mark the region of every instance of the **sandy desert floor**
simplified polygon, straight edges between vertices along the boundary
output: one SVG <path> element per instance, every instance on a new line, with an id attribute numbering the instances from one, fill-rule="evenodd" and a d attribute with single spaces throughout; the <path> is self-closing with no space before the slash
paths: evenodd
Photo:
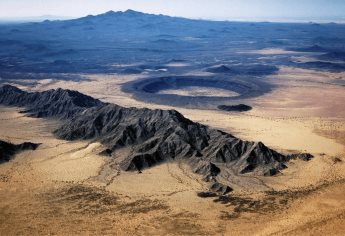
<path id="1" fill-rule="evenodd" d="M 84 141 L 70 142 L 56 139 L 50 132 L 59 124 L 53 121 L 24 117 L 17 108 L 0 107 L 0 139 L 17 143 L 29 141 L 43 144 L 35 151 L 22 152 L 13 160 L 0 166 L 0 235 L 24 235 L 41 234 L 64 235 L 93 235 L 97 234 L 128 235 L 295 235 L 343 235 L 345 231 L 345 135 L 345 88 L 333 84 L 335 78 L 344 78 L 344 74 L 334 74 L 290 68 L 282 68 L 278 74 L 267 79 L 280 85 L 273 92 L 246 102 L 255 108 L 248 113 L 230 113 L 218 111 L 175 108 L 188 118 L 231 133 L 246 140 L 262 141 L 269 146 L 283 152 L 310 152 L 316 157 L 308 162 L 296 160 L 290 162 L 282 174 L 274 177 L 255 177 L 261 188 L 248 189 L 239 186 L 229 197 L 199 197 L 197 193 L 207 190 L 199 175 L 193 174 L 183 162 L 166 163 L 138 173 L 122 172 L 116 168 L 117 163 L 96 154 L 102 149 L 101 144 Z M 79 82 L 46 80 L 38 82 L 32 87 L 21 87 L 35 91 L 59 87 L 73 89 L 104 100 L 126 106 L 131 106 L 169 109 L 173 107 L 142 103 L 121 92 L 120 85 L 137 78 L 133 76 L 104 75 L 93 75 L 86 81 Z M 126 155 L 125 149 L 115 155 Z M 250 176 L 245 176 L 250 181 L 255 180 Z"/>

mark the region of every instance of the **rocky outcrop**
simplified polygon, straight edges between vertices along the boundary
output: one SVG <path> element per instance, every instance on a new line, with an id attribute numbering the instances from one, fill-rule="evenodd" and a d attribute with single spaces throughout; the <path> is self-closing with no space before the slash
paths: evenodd
<path id="1" fill-rule="evenodd" d="M 230 187 L 215 181 L 211 184 L 210 189 L 211 191 L 222 194 L 223 195 L 228 193 L 234 190 Z"/>
<path id="2" fill-rule="evenodd" d="M 239 104 L 237 105 L 220 105 L 219 104 L 218 109 L 231 112 L 243 112 L 252 110 L 252 107 L 244 104 Z"/>
<path id="3" fill-rule="evenodd" d="M 25 142 L 21 144 L 18 144 L 18 145 L 7 142 L 0 140 L 0 164 L 6 162 L 10 161 L 16 154 L 22 151 L 29 150 L 35 150 L 41 144 L 37 144 L 29 142 Z"/>
<path id="4" fill-rule="evenodd" d="M 0 89 L 0 103 L 8 105 L 25 106 L 29 115 L 40 117 L 57 117 L 63 119 L 63 125 L 54 132 L 57 137 L 67 140 L 89 139 L 102 142 L 107 148 L 104 153 L 110 155 L 120 149 L 127 147 L 131 148 L 130 154 L 121 160 L 120 167 L 126 171 L 139 171 L 165 161 L 178 160 L 185 160 L 192 168 L 194 172 L 203 175 L 205 181 L 210 181 L 217 192 L 227 192 L 231 189 L 220 185 L 216 180 L 221 170 L 218 165 L 229 164 L 237 175 L 253 173 L 259 175 L 272 175 L 287 167 L 284 164 L 289 158 L 267 147 L 262 142 L 249 142 L 241 140 L 227 133 L 191 121 L 175 110 L 158 110 L 131 108 L 127 108 L 112 104 L 107 104 L 75 91 L 58 89 L 37 93 L 28 93 L 11 86 L 6 86 Z"/>
<path id="5" fill-rule="evenodd" d="M 306 161 L 307 161 L 311 160 L 314 156 L 309 153 L 298 153 L 296 154 L 288 154 L 287 157 L 288 160 L 293 159 L 300 159 Z"/>

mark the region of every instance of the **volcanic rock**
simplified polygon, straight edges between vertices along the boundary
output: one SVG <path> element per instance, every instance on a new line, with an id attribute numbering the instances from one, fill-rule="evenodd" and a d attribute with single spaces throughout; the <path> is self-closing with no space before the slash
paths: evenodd
<path id="1" fill-rule="evenodd" d="M 175 110 L 170 110 L 127 108 L 112 104 L 105 103 L 93 98 L 75 91 L 59 89 L 42 92 L 29 93 L 12 86 L 6 85 L 0 89 L 0 104 L 25 107 L 28 115 L 38 117 L 51 117 L 61 119 L 63 124 L 53 133 L 58 137 L 67 140 L 91 140 L 99 142 L 106 146 L 107 150 L 104 154 L 111 155 L 121 148 L 131 148 L 131 153 L 120 161 L 120 168 L 126 171 L 140 171 L 166 161 L 177 160 L 182 160 L 187 162 L 195 173 L 203 175 L 206 181 L 216 182 L 217 177 L 221 172 L 220 165 L 228 164 L 236 175 L 252 173 L 258 175 L 272 175 L 287 167 L 283 164 L 293 157 L 287 157 L 267 147 L 262 142 L 250 142 L 241 140 L 227 133 L 213 129 L 201 124 L 191 121 Z M 222 192 L 228 192 L 229 189 L 219 184 L 213 184 L 212 189 Z"/>
<path id="2" fill-rule="evenodd" d="M 103 104 L 98 100 L 75 91 L 59 89 L 40 92 L 29 93 L 21 90 L 13 86 L 9 85 L 6 85 L 0 88 L 0 104 L 7 105 L 25 107 L 28 114 L 33 117 L 46 117 L 69 118 L 83 111 L 87 108 L 93 107 Z"/>

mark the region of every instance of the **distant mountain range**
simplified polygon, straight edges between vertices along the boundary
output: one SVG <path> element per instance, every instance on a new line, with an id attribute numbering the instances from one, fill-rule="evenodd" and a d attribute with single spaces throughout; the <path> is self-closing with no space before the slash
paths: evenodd
<path id="1" fill-rule="evenodd" d="M 131 67 L 118 69 L 112 65 L 117 64 L 154 63 L 149 65 L 143 65 L 149 68 L 161 67 L 172 60 L 185 60 L 189 63 L 208 67 L 216 62 L 228 65 L 229 61 L 238 66 L 254 65 L 264 60 L 259 59 L 260 55 L 247 56 L 237 52 L 253 51 L 265 48 L 278 48 L 282 49 L 297 48 L 309 48 L 313 45 L 321 45 L 326 49 L 325 53 L 336 51 L 344 51 L 345 25 L 339 24 L 326 24 L 306 23 L 302 24 L 257 22 L 239 22 L 196 20 L 170 16 L 149 14 L 130 10 L 123 12 L 110 11 L 102 14 L 85 16 L 77 19 L 59 20 L 47 20 L 39 22 L 20 24 L 0 24 L 0 77 L 7 78 L 9 73 L 117 73 L 122 71 L 140 73 L 140 68 Z M 273 66 L 277 63 L 285 65 L 291 63 L 289 60 L 280 59 L 279 61 L 268 61 L 269 65 Z M 162 68 L 161 73 L 177 73 L 180 68 Z M 44 17 L 51 19 L 55 17 Z"/>
<path id="2" fill-rule="evenodd" d="M 200 17 L 196 18 L 189 18 L 189 19 L 211 21 L 231 21 L 254 22 L 272 22 L 301 23 L 308 23 L 312 22 L 317 23 L 345 23 L 345 18 L 340 16 L 336 17 L 330 18 L 332 17 L 314 18 L 307 17 L 293 18 L 263 18 L 265 17 L 257 18 L 252 17 L 242 18 L 204 18 Z M 50 15 L 43 15 L 39 16 L 33 16 L 11 17 L 0 17 L 0 22 L 41 22 L 47 20 L 52 20 L 50 21 L 59 20 L 76 19 L 81 17 L 64 16 Z M 149 14 L 149 13 L 138 12 L 134 10 L 129 9 L 125 11 L 115 11 L 117 12 L 111 10 L 107 12 L 99 15 L 103 15 L 107 14 L 109 15 L 120 14 L 130 14 L 134 15 L 143 14 Z M 187 19 L 189 17 L 179 17 Z M 160 16 L 164 16 L 161 13 Z M 91 16 L 93 15 L 88 15 Z"/>
<path id="3" fill-rule="evenodd" d="M 73 17 L 60 16 L 48 15 L 41 15 L 43 16 L 23 17 L 0 17 L 0 23 L 19 23 L 38 22 L 42 22 L 48 20 L 52 21 L 57 20 L 63 20 L 72 19 Z"/>

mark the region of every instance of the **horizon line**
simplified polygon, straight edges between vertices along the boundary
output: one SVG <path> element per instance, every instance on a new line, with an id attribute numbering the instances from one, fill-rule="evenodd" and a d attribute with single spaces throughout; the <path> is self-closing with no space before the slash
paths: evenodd
<path id="1" fill-rule="evenodd" d="M 0 17 L 0 23 L 37 23 L 42 22 L 46 20 L 57 21 L 69 20 L 73 20 L 89 16 L 97 16 L 105 14 L 110 12 L 119 13 L 124 13 L 130 11 L 138 13 L 154 15 L 158 16 L 160 15 L 167 16 L 175 18 L 181 18 L 193 20 L 215 21 L 224 22 L 224 21 L 231 22 L 249 22 L 258 23 L 262 22 L 275 23 L 312 23 L 327 24 L 331 23 L 344 24 L 345 22 L 345 16 L 339 19 L 328 17 L 324 17 L 304 19 L 303 17 L 284 17 L 280 18 L 274 17 L 237 17 L 233 18 L 229 17 L 197 17 L 197 18 L 181 16 L 174 15 L 170 15 L 159 13 L 148 13 L 129 9 L 121 11 L 122 10 L 116 11 L 112 10 L 106 11 L 102 13 L 96 14 L 81 15 L 77 16 L 56 15 L 48 14 L 33 16 L 20 16 Z"/>

